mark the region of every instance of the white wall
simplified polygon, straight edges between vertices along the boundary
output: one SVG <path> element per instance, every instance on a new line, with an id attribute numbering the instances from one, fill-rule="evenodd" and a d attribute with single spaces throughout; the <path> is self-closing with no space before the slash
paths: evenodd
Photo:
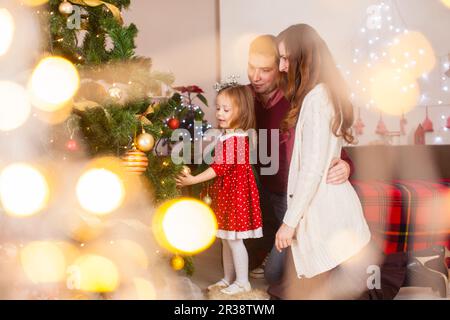
<path id="1" fill-rule="evenodd" d="M 176 79 L 175 85 L 189 85 L 194 84 L 203 88 L 210 103 L 210 108 L 203 108 L 206 114 L 207 119 L 214 122 L 214 103 L 215 93 L 212 87 L 215 82 L 219 80 L 219 66 L 218 20 L 218 6 L 216 0 L 193 0 L 189 1 L 181 0 L 133 0 L 129 10 L 124 13 L 125 23 L 135 23 L 140 31 L 137 38 L 137 54 L 153 58 L 154 70 L 173 72 Z"/>
<path id="2" fill-rule="evenodd" d="M 307 23 L 315 27 L 328 44 L 338 64 L 349 65 L 352 60 L 352 41 L 366 21 L 366 9 L 371 5 L 382 1 L 370 0 L 221 0 L 220 8 L 221 52 L 221 74 L 223 78 L 231 74 L 240 75 L 242 83 L 247 81 L 246 72 L 248 44 L 255 35 L 266 33 L 277 34 L 289 25 L 299 23 Z M 436 54 L 440 56 L 450 53 L 450 9 L 445 8 L 438 0 L 396 0 L 401 15 L 408 29 L 422 32 L 430 41 Z M 441 100 L 448 106 L 430 108 L 430 116 L 435 126 L 435 134 L 427 134 L 427 143 L 432 143 L 437 136 L 441 136 L 443 143 L 450 144 L 450 131 L 444 131 L 443 126 L 447 122 L 440 117 L 450 117 L 450 96 L 443 94 L 438 83 L 431 83 L 427 89 L 437 99 Z M 364 135 L 360 137 L 360 144 L 365 144 L 380 138 L 374 133 L 380 114 L 363 108 L 361 113 L 366 126 Z M 399 143 L 411 142 L 412 133 L 425 118 L 425 111 L 423 107 L 418 107 L 406 115 L 408 122 L 408 135 L 400 139 Z M 399 130 L 399 118 L 385 116 L 385 121 L 389 130 Z M 435 72 L 441 73 L 441 66 L 437 66 Z M 390 0 L 385 0 L 386 3 L 395 4 Z"/>

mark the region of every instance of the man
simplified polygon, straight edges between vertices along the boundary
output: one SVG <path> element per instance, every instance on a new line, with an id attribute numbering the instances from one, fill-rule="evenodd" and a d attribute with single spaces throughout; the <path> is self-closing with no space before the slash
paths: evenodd
<path id="1" fill-rule="evenodd" d="M 280 253 L 273 249 L 275 234 L 282 222 L 287 208 L 287 185 L 290 161 L 294 142 L 294 128 L 284 133 L 280 131 L 279 138 L 278 161 L 279 159 L 278 171 L 272 175 L 259 174 L 261 207 L 263 216 L 264 235 L 262 239 L 247 241 L 250 260 L 250 268 L 256 268 L 250 272 L 250 276 L 256 278 L 263 278 L 265 275 L 268 281 L 276 281 L 283 269 L 284 252 Z M 279 87 L 280 79 L 280 73 L 278 68 L 279 60 L 277 45 L 273 36 L 269 35 L 264 35 L 256 38 L 250 45 L 248 65 L 248 77 L 255 95 L 255 105 L 257 129 L 268 129 L 267 150 L 271 150 L 272 141 L 270 135 L 270 129 L 280 129 L 281 123 L 290 107 L 290 103 L 286 99 L 282 91 Z M 351 173 L 353 165 L 344 150 L 340 158 L 333 159 L 326 181 L 331 184 L 340 184 L 347 181 Z M 264 260 L 272 249 L 271 255 L 276 255 L 276 259 L 270 259 L 275 262 L 264 275 Z M 261 173 L 261 169 L 271 164 L 263 165 L 258 160 L 258 172 Z"/>

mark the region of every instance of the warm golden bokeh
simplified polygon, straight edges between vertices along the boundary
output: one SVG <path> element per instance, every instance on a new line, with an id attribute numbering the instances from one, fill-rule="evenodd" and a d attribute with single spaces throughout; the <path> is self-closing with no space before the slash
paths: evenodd
<path id="1" fill-rule="evenodd" d="M 31 106 L 28 100 L 26 90 L 21 86 L 15 83 L 7 81 L 0 81 L 0 96 L 2 100 L 0 104 L 0 131 L 8 131 L 13 130 L 23 125 L 29 117 L 31 110 Z"/>
<path id="2" fill-rule="evenodd" d="M 52 243 L 59 248 L 63 254 L 67 265 L 71 264 L 72 263 L 77 259 L 80 254 L 80 247 L 74 244 L 68 242 L 62 241 L 56 241 Z"/>
<path id="3" fill-rule="evenodd" d="M 137 296 L 136 299 L 141 300 L 155 300 L 157 296 L 156 295 L 156 291 L 154 287 L 148 280 L 141 278 L 138 277 L 133 279 L 133 283 L 136 291 Z"/>
<path id="4" fill-rule="evenodd" d="M 441 0 L 442 3 L 449 8 L 450 8 L 450 0 Z"/>
<path id="5" fill-rule="evenodd" d="M 25 274 L 30 281 L 35 284 L 48 283 L 53 283 L 58 282 L 64 279 L 66 270 L 66 261 L 63 252 L 55 243 L 40 241 L 38 242 L 33 242 L 27 245 L 21 250 L 20 255 L 21 264 Z"/>
<path id="6" fill-rule="evenodd" d="M 328 251 L 332 254 L 335 261 L 343 261 L 345 258 L 355 254 L 360 249 L 353 245 L 361 242 L 356 240 L 358 240 L 358 234 L 352 230 L 347 230 L 343 229 L 343 230 L 335 232 L 329 235 L 328 240 L 329 238 L 327 245 Z"/>
<path id="7" fill-rule="evenodd" d="M 393 40 L 393 44 L 389 50 L 389 55 L 394 68 L 401 68 L 412 75 L 412 76 L 417 78 L 432 71 L 436 64 L 436 57 L 432 46 L 428 39 L 420 32 L 410 31 L 399 36 Z"/>
<path id="8" fill-rule="evenodd" d="M 1 29 L 0 36 L 0 56 L 4 55 L 9 49 L 13 39 L 15 29 L 15 25 L 14 20 L 12 16 L 8 10 L 3 8 L 0 8 L 0 31 Z"/>
<path id="9" fill-rule="evenodd" d="M 78 181 L 76 189 L 77 198 L 82 208 L 94 214 L 103 215 L 110 213 L 121 206 L 124 200 L 125 194 L 125 187 L 120 177 L 111 171 L 101 168 L 94 168 L 85 172 Z"/>
<path id="10" fill-rule="evenodd" d="M 78 72 L 74 65 L 66 59 L 59 57 L 48 57 L 41 60 L 33 72 L 30 82 L 30 92 L 33 105 L 39 109 L 48 112 L 56 111 L 62 107 L 75 95 L 79 87 L 79 83 L 80 81 Z"/>
<path id="11" fill-rule="evenodd" d="M 15 163 L 17 164 L 12 164 L 3 169 L 0 175 L 0 197 L 2 205 L 5 211 L 11 215 L 19 217 L 27 217 L 39 212 L 46 207 L 49 199 L 49 187 L 46 179 L 41 172 L 29 165 L 24 163 Z"/>
<path id="12" fill-rule="evenodd" d="M 129 275 L 138 270 L 142 271 L 147 269 L 149 265 L 149 258 L 143 246 L 136 242 L 128 239 L 121 238 L 121 239 L 108 240 L 100 239 L 94 243 L 89 244 L 86 248 L 86 252 L 94 254 L 97 253 L 112 260 L 119 268 L 123 277 L 129 276 Z"/>
<path id="13" fill-rule="evenodd" d="M 73 279 L 68 279 L 69 282 L 74 282 L 74 288 L 89 292 L 112 292 L 118 287 L 120 279 L 119 276 L 119 272 L 115 264 L 110 260 L 102 256 L 89 254 L 79 257 L 74 264 L 70 266 L 70 275 Z"/>
<path id="14" fill-rule="evenodd" d="M 103 232 L 105 227 L 102 221 L 99 217 L 83 212 L 79 212 L 68 215 L 66 223 L 67 233 L 70 238 L 79 242 L 83 243 L 91 241 L 99 237 Z"/>
<path id="15" fill-rule="evenodd" d="M 40 6 L 48 2 L 48 0 L 19 0 L 26 5 L 33 7 L 36 6 Z"/>
<path id="16" fill-rule="evenodd" d="M 72 104 L 69 102 L 66 103 L 61 105 L 60 106 L 57 110 L 50 112 L 37 109 L 34 109 L 37 111 L 33 114 L 35 114 L 37 118 L 46 123 L 50 125 L 56 125 L 60 124 L 64 122 L 69 118 L 72 113 Z"/>
<path id="17" fill-rule="evenodd" d="M 376 107 L 383 112 L 392 115 L 400 115 L 408 112 L 417 106 L 420 96 L 420 88 L 415 78 L 410 73 L 395 69 L 391 67 L 386 67 L 380 66 L 374 74 L 370 89 L 370 95 Z"/>
<path id="18" fill-rule="evenodd" d="M 199 200 L 187 198 L 182 198 L 169 201 L 159 207 L 154 217 L 153 226 L 154 233 L 157 240 L 161 246 L 174 253 L 194 254 L 205 250 L 211 246 L 215 239 L 217 228 L 217 222 L 214 214 L 210 207 Z M 186 227 L 191 225 L 194 223 L 196 227 Z"/>
<path id="19" fill-rule="evenodd" d="M 128 263 L 132 264 L 144 270 L 148 268 L 149 263 L 149 259 L 144 248 L 136 242 L 126 239 L 119 239 L 114 241 L 115 250 L 123 254 L 124 258 L 126 258 Z"/>

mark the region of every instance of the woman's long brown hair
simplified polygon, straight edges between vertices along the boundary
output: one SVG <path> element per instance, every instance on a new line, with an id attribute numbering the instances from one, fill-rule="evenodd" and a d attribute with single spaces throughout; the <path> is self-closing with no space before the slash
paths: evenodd
<path id="1" fill-rule="evenodd" d="M 291 103 L 291 107 L 281 125 L 281 129 L 285 131 L 296 126 L 303 101 L 306 95 L 318 84 L 323 83 L 327 86 L 329 96 L 333 104 L 335 115 L 332 122 L 332 131 L 335 136 L 344 138 L 348 143 L 352 143 L 354 139 L 352 132 L 352 127 L 354 119 L 353 111 L 353 107 L 350 101 L 350 96 L 344 80 L 337 67 L 327 45 L 314 28 L 306 24 L 300 24 L 291 26 L 280 33 L 277 38 L 278 43 L 283 43 L 286 49 L 287 58 L 289 62 L 289 69 L 287 75 L 284 79 L 283 85 L 285 90 L 286 96 Z"/>

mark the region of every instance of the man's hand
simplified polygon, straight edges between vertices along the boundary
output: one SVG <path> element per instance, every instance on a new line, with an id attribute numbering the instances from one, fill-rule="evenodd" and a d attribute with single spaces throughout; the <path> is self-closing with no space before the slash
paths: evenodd
<path id="1" fill-rule="evenodd" d="M 278 251 L 280 252 L 285 248 L 289 247 L 292 243 L 292 239 L 293 239 L 295 233 L 295 229 L 290 227 L 284 223 L 283 223 L 276 234 L 275 245 Z"/>
<path id="2" fill-rule="evenodd" d="M 331 163 L 328 173 L 327 178 L 327 183 L 330 184 L 336 185 L 341 184 L 345 182 L 349 179 L 350 173 L 350 165 L 345 161 L 339 158 L 334 158 Z"/>

